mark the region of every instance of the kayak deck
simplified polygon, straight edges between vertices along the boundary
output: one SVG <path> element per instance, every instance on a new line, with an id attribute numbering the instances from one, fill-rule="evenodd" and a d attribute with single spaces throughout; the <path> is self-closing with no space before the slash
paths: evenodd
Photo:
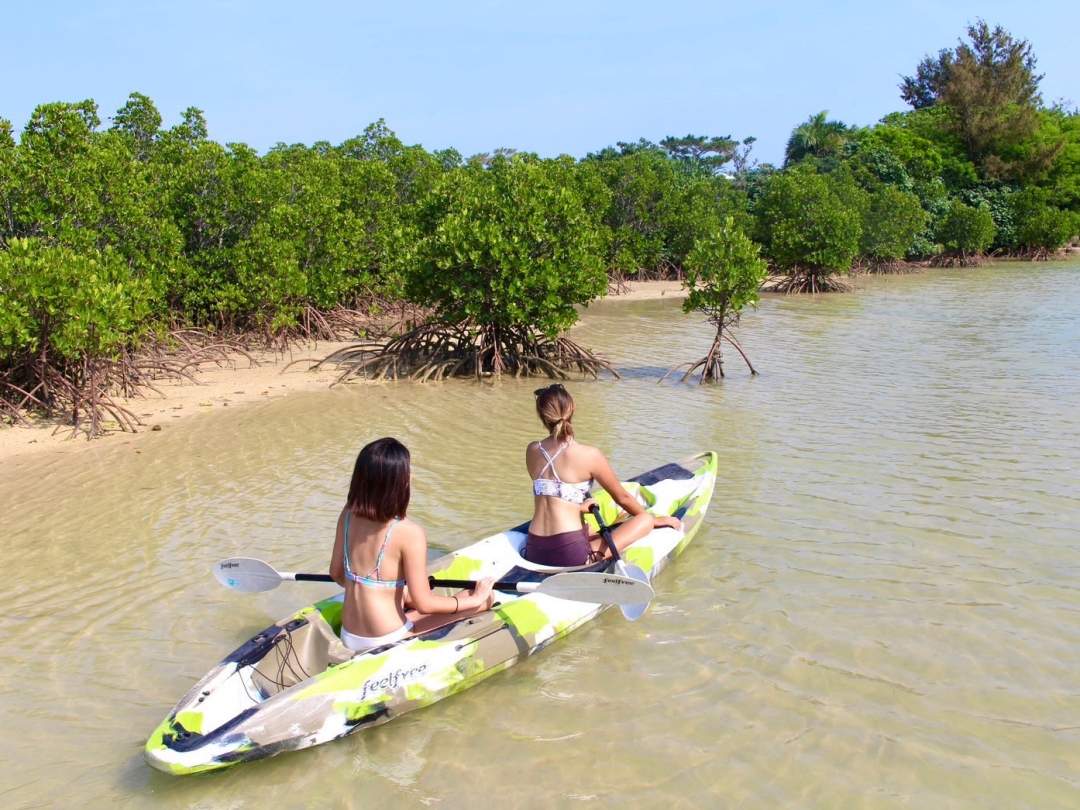
<path id="1" fill-rule="evenodd" d="M 598 615 L 609 606 L 571 601 L 540 594 L 496 593 L 492 609 L 454 618 L 425 617 L 411 637 L 361 654 L 352 653 L 339 640 L 344 593 L 340 591 L 264 629 L 223 659 L 180 700 L 146 742 L 145 756 L 152 766 L 175 775 L 211 770 L 333 740 L 456 693 L 528 656 Z M 654 514 L 681 517 L 684 530 L 657 529 L 624 550 L 623 557 L 653 577 L 685 547 L 700 526 L 715 485 L 717 455 L 708 451 L 676 464 L 668 464 L 630 480 L 625 486 Z M 520 556 L 529 527 L 526 523 L 441 557 L 429 564 L 429 574 L 448 579 L 475 579 L 488 576 L 505 581 L 534 581 L 563 570 L 532 564 Z M 595 493 L 606 523 L 615 521 L 619 511 L 606 492 Z M 576 570 L 607 570 L 610 560 Z"/>

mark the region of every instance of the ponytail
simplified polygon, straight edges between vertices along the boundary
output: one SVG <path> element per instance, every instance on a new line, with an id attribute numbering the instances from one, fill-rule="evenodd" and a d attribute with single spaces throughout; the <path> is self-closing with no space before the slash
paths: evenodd
<path id="1" fill-rule="evenodd" d="M 575 408 L 574 400 L 566 389 L 561 384 L 557 383 L 535 391 L 537 413 L 541 421 L 552 436 L 558 441 L 565 439 L 571 439 L 575 436 L 572 421 Z"/>

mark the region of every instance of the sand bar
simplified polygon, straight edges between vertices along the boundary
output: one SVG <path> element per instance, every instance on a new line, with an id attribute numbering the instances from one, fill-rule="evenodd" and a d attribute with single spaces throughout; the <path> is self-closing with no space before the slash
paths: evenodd
<path id="1" fill-rule="evenodd" d="M 159 392 L 147 391 L 145 396 L 117 401 L 137 415 L 143 424 L 135 434 L 113 430 L 89 442 L 83 435 L 72 439 L 70 427 L 35 418 L 30 426 L 0 426 L 0 462 L 28 454 L 83 452 L 119 441 L 137 441 L 150 432 L 166 429 L 186 417 L 224 407 L 235 407 L 300 391 L 324 390 L 337 378 L 337 372 L 330 367 L 315 372 L 307 371 L 309 364 L 299 363 L 287 368 L 294 361 L 305 358 L 322 358 L 350 343 L 322 342 L 295 346 L 287 353 L 261 352 L 251 353 L 257 364 L 252 365 L 246 357 L 238 355 L 226 366 L 205 365 L 195 376 L 197 385 L 185 380 L 160 380 L 155 384 Z M 630 282 L 628 291 L 607 298 L 613 301 L 636 301 L 686 296 L 679 281 Z"/>

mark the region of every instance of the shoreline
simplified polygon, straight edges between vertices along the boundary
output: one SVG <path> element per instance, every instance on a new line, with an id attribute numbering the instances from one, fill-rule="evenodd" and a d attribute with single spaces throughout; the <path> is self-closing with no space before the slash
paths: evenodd
<path id="1" fill-rule="evenodd" d="M 248 353 L 256 364 L 250 364 L 247 356 L 236 354 L 226 366 L 209 364 L 194 373 L 195 383 L 182 379 L 163 379 L 155 382 L 156 391 L 147 389 L 145 396 L 117 398 L 117 402 L 136 414 L 142 422 L 135 433 L 112 428 L 91 441 L 82 435 L 72 437 L 70 427 L 46 418 L 28 414 L 30 425 L 0 425 L 0 463 L 34 456 L 75 453 L 99 446 L 142 440 L 149 433 L 163 430 L 180 420 L 223 407 L 238 407 L 299 392 L 326 390 L 339 374 L 333 367 L 311 373 L 302 363 L 284 372 L 289 364 L 302 359 L 320 359 L 357 341 L 298 342 L 285 352 L 259 351 Z M 593 301 L 630 302 L 669 299 L 681 300 L 688 295 L 680 280 L 628 281 L 622 292 L 608 294 Z M 893 272 L 918 272 L 934 268 L 929 262 L 902 262 Z M 782 276 L 769 275 L 760 290 L 765 294 L 781 294 L 774 288 Z M 1050 259 L 1070 259 L 1080 252 L 1080 248 L 1071 248 Z M 990 262 L 1020 261 L 1019 257 L 993 257 Z M 864 271 L 851 274 L 851 278 L 875 274 Z M 586 308 L 581 317 L 589 317 Z"/>
<path id="2" fill-rule="evenodd" d="M 249 353 L 255 364 L 242 355 L 234 355 L 226 366 L 209 364 L 193 374 L 196 383 L 183 379 L 163 379 L 153 382 L 158 391 L 148 389 L 143 397 L 117 398 L 117 402 L 137 415 L 142 423 L 135 432 L 109 429 L 93 440 L 82 434 L 73 437 L 70 426 L 42 417 L 29 415 L 30 425 L 7 425 L 0 427 L 0 461 L 49 452 L 76 452 L 98 446 L 112 444 L 123 438 L 129 441 L 137 440 L 149 433 L 163 430 L 176 421 L 217 408 L 242 406 L 299 391 L 325 390 L 338 375 L 332 368 L 310 373 L 302 363 L 283 373 L 286 366 L 297 360 L 323 357 L 351 343 L 347 341 L 302 344 L 282 353 L 267 351 Z"/>
<path id="3" fill-rule="evenodd" d="M 0 462 L 47 454 L 72 453 L 126 441 L 139 441 L 149 433 L 163 430 L 181 420 L 222 407 L 238 407 L 303 391 L 326 390 L 339 374 L 333 367 L 311 373 L 302 363 L 284 372 L 289 363 L 307 358 L 319 359 L 356 341 L 300 343 L 283 353 L 268 351 L 249 353 L 257 364 L 251 365 L 246 357 L 237 355 L 225 366 L 208 365 L 195 373 L 196 384 L 186 380 L 164 379 L 154 382 L 158 391 L 148 390 L 144 396 L 118 398 L 117 402 L 137 414 L 142 423 L 135 433 L 111 429 L 91 441 L 82 435 L 72 438 L 70 427 L 45 418 L 30 416 L 31 425 L 0 425 Z M 686 297 L 681 282 L 674 281 L 629 282 L 627 291 L 596 300 L 638 301 Z"/>

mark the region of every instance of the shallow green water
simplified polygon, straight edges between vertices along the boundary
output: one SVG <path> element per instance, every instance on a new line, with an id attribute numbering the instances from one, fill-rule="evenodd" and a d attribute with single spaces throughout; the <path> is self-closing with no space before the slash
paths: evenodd
<path id="1" fill-rule="evenodd" d="M 355 453 L 366 440 L 391 433 L 411 445 L 416 466 L 413 513 L 441 545 L 453 548 L 527 518 L 531 497 L 522 459 L 524 443 L 538 435 L 530 396 L 535 383 L 358 386 L 288 398 L 193 418 L 131 444 L 112 439 L 87 453 L 9 461 L 0 472 L 6 584 L 0 595 L 0 806 L 216 807 L 429 805 L 612 806 L 1076 807 L 1080 800 L 1080 264 L 1005 266 L 864 280 L 854 295 L 767 298 L 738 332 L 762 374 L 752 380 L 732 355 L 723 385 L 656 384 L 667 367 L 705 353 L 709 329 L 670 300 L 596 305 L 573 336 L 616 360 L 623 381 L 573 384 L 579 437 L 603 447 L 625 475 L 704 448 L 720 450 L 723 470 L 707 523 L 690 548 L 657 582 L 658 597 L 646 619 L 629 625 L 612 612 L 536 657 L 459 696 L 348 740 L 207 776 L 174 780 L 143 765 L 140 746 L 171 705 L 214 661 L 257 629 L 325 591 L 299 584 L 255 597 L 225 592 L 208 574 L 211 561 L 242 552 L 297 570 L 323 568 Z"/>

